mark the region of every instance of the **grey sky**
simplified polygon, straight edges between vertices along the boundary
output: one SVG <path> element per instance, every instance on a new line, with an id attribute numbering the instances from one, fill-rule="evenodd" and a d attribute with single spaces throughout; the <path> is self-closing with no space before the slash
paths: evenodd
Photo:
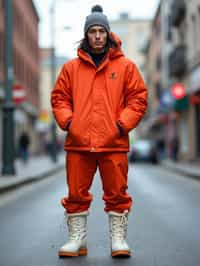
<path id="1" fill-rule="evenodd" d="M 90 12 L 92 6 L 96 4 L 102 5 L 104 12 L 108 17 L 110 19 L 116 19 L 121 12 L 128 12 L 132 18 L 152 18 L 154 15 L 159 2 L 159 0 L 91 0 L 56 0 L 56 24 L 55 28 L 56 44 L 56 53 L 61 55 L 74 56 L 76 53 L 77 42 L 83 37 L 83 27 L 85 18 Z M 47 47 L 51 45 L 50 30 L 50 7 L 53 0 L 34 0 L 36 6 L 38 10 L 40 18 L 40 46 Z M 64 30 L 68 25 L 72 30 Z"/>

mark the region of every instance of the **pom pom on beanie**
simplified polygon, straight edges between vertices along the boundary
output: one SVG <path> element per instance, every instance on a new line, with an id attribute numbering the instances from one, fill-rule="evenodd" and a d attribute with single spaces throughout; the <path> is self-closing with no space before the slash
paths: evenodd
<path id="1" fill-rule="evenodd" d="M 96 5 L 91 8 L 91 14 L 86 17 L 86 19 L 84 27 L 84 33 L 86 34 L 88 30 L 91 26 L 98 25 L 103 26 L 106 30 L 108 33 L 110 30 L 110 28 L 108 20 L 106 15 L 103 14 L 103 9 L 100 5 Z"/>

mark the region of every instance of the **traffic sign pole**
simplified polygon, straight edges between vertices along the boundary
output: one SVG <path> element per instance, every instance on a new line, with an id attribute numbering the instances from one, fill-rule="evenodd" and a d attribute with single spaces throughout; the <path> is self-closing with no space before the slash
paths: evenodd
<path id="1" fill-rule="evenodd" d="M 14 106 L 12 100 L 12 94 L 13 74 L 13 70 L 12 53 L 13 49 L 12 44 L 12 10 L 13 4 L 12 0 L 4 0 L 5 6 L 5 38 L 4 53 L 5 67 L 4 65 L 5 77 L 4 83 L 5 89 L 5 95 L 3 105 L 3 135 L 2 166 L 2 175 L 15 175 L 14 159 L 15 161 L 15 153 L 14 130 Z"/>

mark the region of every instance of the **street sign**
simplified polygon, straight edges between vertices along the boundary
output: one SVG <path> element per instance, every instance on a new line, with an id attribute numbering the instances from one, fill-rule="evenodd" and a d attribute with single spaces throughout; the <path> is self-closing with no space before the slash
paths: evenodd
<path id="1" fill-rule="evenodd" d="M 170 90 L 164 90 L 161 94 L 160 99 L 160 103 L 162 107 L 167 107 L 165 108 L 172 107 L 174 103 L 174 98 L 173 98 Z"/>
<path id="2" fill-rule="evenodd" d="M 184 85 L 180 83 L 175 83 L 171 88 L 171 92 L 173 97 L 177 100 L 184 98 L 186 95 L 186 89 Z"/>
<path id="3" fill-rule="evenodd" d="M 24 87 L 25 86 L 23 86 L 20 84 L 14 84 L 13 87 L 13 100 L 15 104 L 19 104 L 25 101 L 26 95 L 26 91 Z"/>

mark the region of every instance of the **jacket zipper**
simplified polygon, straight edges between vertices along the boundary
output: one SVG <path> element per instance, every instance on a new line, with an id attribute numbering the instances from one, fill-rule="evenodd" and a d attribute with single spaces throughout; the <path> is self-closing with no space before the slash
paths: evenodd
<path id="1" fill-rule="evenodd" d="M 91 138 L 93 123 L 93 118 L 92 116 L 91 123 L 90 138 L 90 152 L 94 152 L 95 150 L 96 149 L 92 146 L 92 142 L 91 139 L 93 138 Z M 93 115 L 94 102 L 93 95 L 93 91 L 94 87 L 93 89 L 94 86 L 93 86 L 96 75 L 96 69 L 95 72 L 92 82 L 92 113 Z"/>

